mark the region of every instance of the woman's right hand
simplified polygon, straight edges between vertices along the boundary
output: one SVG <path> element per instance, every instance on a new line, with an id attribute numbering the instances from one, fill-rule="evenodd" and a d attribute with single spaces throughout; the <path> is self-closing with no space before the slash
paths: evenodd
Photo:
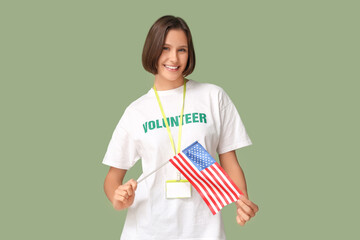
<path id="1" fill-rule="evenodd" d="M 137 188 L 137 182 L 132 179 L 122 185 L 118 186 L 114 193 L 113 202 L 113 207 L 117 210 L 121 210 L 125 209 L 129 207 L 133 204 L 135 196 L 135 192 Z"/>

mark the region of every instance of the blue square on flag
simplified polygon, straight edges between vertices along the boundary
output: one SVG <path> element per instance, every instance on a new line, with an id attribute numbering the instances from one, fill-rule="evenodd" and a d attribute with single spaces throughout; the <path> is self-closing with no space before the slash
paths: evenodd
<path id="1" fill-rule="evenodd" d="M 240 195 L 244 195 L 241 191 L 231 179 L 225 171 L 214 159 L 199 142 L 196 141 L 169 160 L 193 186 L 201 196 L 211 211 L 214 215 L 218 212 L 225 206 L 239 199 Z"/>
<path id="2" fill-rule="evenodd" d="M 183 152 L 198 169 L 200 171 L 210 166 L 214 163 L 216 162 L 212 157 L 205 149 L 202 145 L 197 142 L 195 142 L 195 143 L 184 149 Z"/>

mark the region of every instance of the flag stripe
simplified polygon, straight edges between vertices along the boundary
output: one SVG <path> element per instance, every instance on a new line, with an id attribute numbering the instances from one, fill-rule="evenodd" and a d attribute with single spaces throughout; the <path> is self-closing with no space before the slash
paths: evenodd
<path id="1" fill-rule="evenodd" d="M 201 182 L 196 181 L 195 177 L 189 172 L 185 170 L 185 166 L 181 163 L 180 159 L 176 156 L 174 156 L 174 158 L 170 160 L 174 165 L 197 190 L 204 200 L 213 214 L 214 215 L 220 210 L 214 202 L 214 201 L 210 195 L 208 195 L 204 187 Z M 180 154 L 181 153 L 177 154 L 180 155 Z M 175 162 L 174 160 L 175 158 Z"/>
<path id="2" fill-rule="evenodd" d="M 232 188 L 231 184 L 230 187 L 227 181 L 226 180 L 228 179 L 224 178 L 224 176 L 220 173 L 222 172 L 218 170 L 220 169 L 214 168 L 214 170 L 218 172 L 218 176 L 220 177 L 224 184 L 231 193 L 231 195 L 233 199 L 233 201 L 235 201 L 239 198 L 237 198 L 239 195 L 239 193 L 236 193 L 236 189 L 234 192 L 234 188 Z"/>
<path id="3" fill-rule="evenodd" d="M 217 212 L 214 211 L 214 208 L 208 200 L 204 195 L 199 187 L 193 180 L 190 176 L 188 176 L 186 172 L 177 164 L 180 164 L 172 159 L 170 159 L 170 162 L 179 170 L 198 192 L 202 197 L 206 204 L 207 204 L 213 215 L 215 215 Z"/>
<path id="4" fill-rule="evenodd" d="M 236 194 L 235 194 L 231 191 L 229 186 L 228 186 L 224 180 L 224 177 L 221 172 L 216 170 L 216 166 L 213 165 L 208 169 L 217 177 L 218 181 L 223 185 L 221 185 L 224 190 L 225 192 L 226 190 L 227 195 L 231 200 L 231 202 L 236 201 Z"/>
<path id="5" fill-rule="evenodd" d="M 197 170 L 197 168 L 190 165 L 189 161 L 185 160 L 184 155 L 180 154 L 179 155 L 187 166 L 195 175 L 199 181 L 203 181 L 205 184 L 207 188 L 207 192 L 217 199 L 217 201 L 214 199 L 219 208 L 219 211 L 223 206 L 224 208 L 224 205 L 221 200 L 220 200 L 218 196 L 207 182 L 204 178 L 205 178 L 201 173 L 201 172 Z"/>
<path id="6" fill-rule="evenodd" d="M 220 209 L 226 205 L 224 200 L 221 197 L 220 199 L 219 192 L 215 189 L 213 187 L 211 181 L 204 173 L 205 172 L 196 172 L 196 177 L 197 175 L 199 179 L 203 181 L 211 192 L 216 198 L 217 201 L 216 201 L 219 206 L 220 203 Z M 190 165 L 189 162 L 188 164 Z"/>
<path id="7" fill-rule="evenodd" d="M 189 169 L 188 172 L 188 173 L 192 173 L 196 175 L 193 177 L 205 191 L 205 195 L 209 196 L 210 200 L 214 203 L 215 206 L 217 211 L 221 211 L 220 210 L 222 207 L 215 199 L 212 193 L 211 191 L 210 193 L 208 186 L 207 186 L 205 181 L 201 179 L 195 170 L 191 166 L 188 161 L 184 158 L 184 157 L 180 152 L 179 157 L 180 157 L 182 161 L 179 162 L 183 167 Z M 205 187 L 204 185 L 205 183 Z M 186 165 L 183 165 L 184 164 Z"/>
<path id="8" fill-rule="evenodd" d="M 217 164 L 215 170 L 219 172 L 219 176 L 223 178 L 224 183 L 229 190 L 235 195 L 236 199 L 237 200 L 239 196 L 241 191 L 237 191 L 240 190 L 232 181 L 230 183 L 228 178 L 228 176 L 224 170 L 222 169 L 218 163 L 214 163 Z M 235 189 L 234 187 L 235 185 Z"/>
<path id="9" fill-rule="evenodd" d="M 237 185 L 233 182 L 229 176 L 221 166 L 217 163 L 214 164 L 218 167 L 218 170 L 222 172 L 224 175 L 224 177 L 233 189 L 234 187 L 235 189 L 240 195 L 244 195 L 244 194 Z"/>
<path id="10" fill-rule="evenodd" d="M 214 209 L 212 210 L 217 212 L 221 209 L 217 209 L 217 207 L 214 201 L 210 195 L 208 195 L 205 189 L 201 183 L 202 182 L 197 182 L 195 177 L 191 174 L 191 172 L 186 171 L 186 169 L 184 165 L 182 163 L 180 159 L 175 156 L 176 162 L 178 165 L 179 172 L 180 170 L 186 178 L 186 175 L 184 174 L 189 174 L 189 176 L 191 179 L 191 181 L 197 188 L 201 190 L 201 192 L 200 192 L 204 200 L 207 199 L 207 205 L 208 205 L 210 209 Z M 188 180 L 190 181 L 189 178 Z"/>
<path id="11" fill-rule="evenodd" d="M 227 204 L 230 204 L 232 201 L 229 196 L 230 194 L 224 186 L 219 181 L 219 179 L 217 175 L 214 175 L 214 173 L 212 167 L 209 167 L 207 171 L 210 174 L 217 184 L 222 192 L 224 197 L 226 197 L 226 200 Z"/>
<path id="12" fill-rule="evenodd" d="M 225 197 L 223 193 L 219 188 L 216 183 L 215 179 L 210 174 L 207 168 L 200 172 L 200 174 L 204 175 L 205 180 L 214 187 L 214 191 L 215 189 L 217 193 L 218 193 L 222 203 L 223 203 L 222 206 L 223 207 L 229 203 Z"/>
<path id="13" fill-rule="evenodd" d="M 223 177 L 222 172 L 217 170 L 217 166 L 214 166 L 214 165 L 210 167 L 211 171 L 213 171 L 215 174 L 219 179 L 222 184 L 223 187 L 226 191 L 228 195 L 231 199 L 231 202 L 233 202 L 237 200 L 237 194 L 235 193 L 224 179 L 224 175 Z"/>
<path id="14" fill-rule="evenodd" d="M 213 194 L 214 194 L 221 206 L 220 208 L 225 207 L 223 206 L 227 205 L 225 200 L 220 196 L 222 194 L 214 183 L 214 180 L 209 177 L 209 175 L 204 174 L 207 173 L 205 169 L 201 171 L 198 171 L 197 169 L 192 163 L 186 155 L 181 155 L 187 160 L 186 163 L 191 169 L 199 178 L 200 179 L 207 185 Z M 216 189 L 216 194 L 215 192 Z"/>

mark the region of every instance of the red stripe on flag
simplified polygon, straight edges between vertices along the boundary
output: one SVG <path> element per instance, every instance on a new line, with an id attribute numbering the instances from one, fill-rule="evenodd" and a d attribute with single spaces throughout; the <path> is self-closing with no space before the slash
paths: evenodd
<path id="1" fill-rule="evenodd" d="M 213 208 L 206 198 L 205 197 L 199 188 L 195 183 L 196 182 L 193 182 L 187 174 L 187 173 L 183 171 L 180 167 L 177 166 L 178 163 L 172 159 L 170 159 L 170 162 L 177 168 L 194 187 L 199 193 L 202 197 L 206 204 L 207 204 L 213 215 L 217 214 L 216 213 L 213 209 Z"/>
<path id="2" fill-rule="evenodd" d="M 211 176 L 220 187 L 224 192 L 228 197 L 229 195 L 229 194 L 227 190 L 218 180 L 213 174 L 210 170 L 206 170 L 209 175 L 211 175 Z M 223 195 L 222 191 L 218 190 L 221 193 L 227 204 L 228 204 L 232 203 Z M 229 198 L 231 198 L 230 196 Z"/>
<path id="3" fill-rule="evenodd" d="M 226 176 L 224 176 L 221 174 L 219 174 L 219 176 L 226 186 L 232 194 L 233 201 L 236 201 L 238 199 L 239 195 L 239 194 L 236 190 L 236 188 L 234 192 L 234 190 L 229 184 L 226 180 L 226 178 L 225 180 Z M 221 170 L 215 167 L 214 169 L 218 170 L 216 171 L 220 171 L 222 172 Z"/>
<path id="4" fill-rule="evenodd" d="M 219 170 L 217 166 L 211 166 L 211 168 L 216 174 L 220 179 L 221 182 L 223 182 L 223 186 L 225 190 L 226 188 L 229 197 L 230 197 L 232 202 L 236 201 L 237 199 L 237 195 L 229 185 L 226 180 L 225 180 L 223 175 L 221 171 Z"/>
<path id="5" fill-rule="evenodd" d="M 205 193 L 207 195 L 203 195 L 206 197 L 210 199 L 213 204 L 215 208 L 214 211 L 216 210 L 216 212 L 220 211 L 221 207 L 220 209 L 215 199 L 213 198 L 204 185 L 201 181 L 201 177 L 200 179 L 196 174 L 193 169 L 188 170 L 184 164 L 187 165 L 189 164 L 185 158 L 180 154 L 179 155 L 181 159 L 180 161 L 179 159 L 179 164 L 185 169 L 198 184 Z M 195 176 L 193 175 L 194 173 L 195 175 Z"/>
<path id="6" fill-rule="evenodd" d="M 220 171 L 224 174 L 232 185 L 238 192 L 240 195 L 244 195 L 242 192 L 237 186 L 231 179 L 221 166 L 216 162 L 215 164 Z"/>
<path id="7" fill-rule="evenodd" d="M 196 189 L 202 197 L 206 203 L 213 213 L 214 214 L 216 213 L 213 211 L 213 207 L 211 205 L 205 197 L 200 189 L 195 182 L 191 180 L 191 179 L 187 174 L 187 172 L 182 170 L 177 164 L 180 164 L 180 160 L 175 156 L 174 157 L 176 161 L 175 161 L 172 159 L 170 159 L 170 161 L 185 177 Z"/>
<path id="8" fill-rule="evenodd" d="M 217 199 L 217 202 L 215 203 L 219 203 L 221 206 L 221 208 L 220 207 L 219 209 L 217 204 L 215 204 L 219 211 L 222 207 L 224 207 L 224 205 L 217 195 L 211 187 L 207 182 L 208 181 L 206 181 L 202 179 L 203 177 L 194 169 L 182 155 L 178 155 L 182 158 L 183 161 L 188 167 L 199 179 L 203 180 L 203 181 L 205 184 L 210 190 Z M 209 195 L 210 197 L 210 195 L 207 190 L 206 191 Z M 205 188 L 204 189 L 205 191 Z"/>
<path id="9" fill-rule="evenodd" d="M 231 192 L 235 197 L 235 202 L 238 198 L 239 200 L 239 194 L 241 194 L 241 190 L 240 192 L 238 191 L 239 189 L 231 180 L 224 170 L 221 167 L 218 163 L 214 163 L 216 164 L 213 169 L 217 171 L 219 171 L 225 176 L 223 177 L 220 173 L 219 175 L 222 179 L 222 180 L 226 186 Z M 229 186 L 229 185 L 227 181 L 229 181 L 232 186 L 233 187 Z M 234 187 L 235 191 L 233 189 Z M 236 191 L 238 192 L 235 192 Z"/>
<path id="10" fill-rule="evenodd" d="M 180 160 L 175 156 L 172 158 L 175 158 L 176 162 L 172 159 L 170 159 L 170 161 L 185 177 L 194 187 L 198 192 L 201 196 L 202 198 L 208 206 L 214 216 L 220 209 L 217 209 L 217 211 L 213 208 L 208 200 L 201 190 L 198 185 L 200 185 L 202 189 L 206 192 L 204 188 L 201 183 L 196 181 L 196 177 L 195 179 L 190 172 L 183 171 L 180 167 L 177 166 L 177 164 L 181 165 L 186 171 L 186 168 L 182 165 Z M 213 203 L 216 208 L 217 206 L 211 196 L 209 196 L 210 199 Z M 191 179 L 188 175 L 187 172 L 196 182 L 196 183 L 193 181 Z M 180 154 L 181 153 L 177 154 L 180 155 Z"/>
<path id="11" fill-rule="evenodd" d="M 205 169 L 199 172 L 201 172 L 201 173 L 206 179 L 209 183 L 210 184 L 213 186 L 222 197 L 225 200 L 223 201 L 227 204 L 222 204 L 222 208 L 223 207 L 228 204 L 229 204 L 228 200 L 227 199 L 222 192 L 215 183 L 216 182 L 216 178 L 213 177 L 215 176 L 211 176 L 211 173 L 207 168 Z M 210 175 L 210 177 L 207 175 L 208 174 Z M 207 174 L 205 174 L 206 172 Z M 221 202 L 223 202 L 222 200 Z"/>

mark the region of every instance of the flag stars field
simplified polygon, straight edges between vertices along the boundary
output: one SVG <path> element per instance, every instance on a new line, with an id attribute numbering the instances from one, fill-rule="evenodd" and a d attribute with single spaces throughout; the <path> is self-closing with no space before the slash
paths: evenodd
<path id="1" fill-rule="evenodd" d="M 207 151 L 200 145 L 201 146 L 194 145 L 194 148 L 189 148 L 188 150 L 184 150 L 184 154 L 186 154 L 196 167 L 201 171 L 206 168 L 212 165 L 215 161 Z"/>

